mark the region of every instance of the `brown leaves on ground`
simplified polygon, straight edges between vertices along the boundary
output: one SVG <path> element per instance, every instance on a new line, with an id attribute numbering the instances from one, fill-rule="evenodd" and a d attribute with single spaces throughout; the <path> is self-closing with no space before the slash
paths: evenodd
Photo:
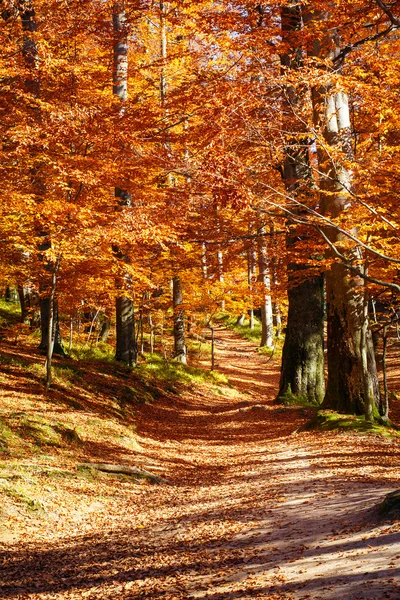
<path id="1" fill-rule="evenodd" d="M 308 410 L 274 405 L 279 365 L 257 354 L 255 347 L 222 328 L 217 333 L 218 369 L 228 376 L 233 388 L 220 389 L 210 386 L 167 397 L 138 407 L 136 447 L 118 439 L 115 421 L 108 415 L 109 435 L 116 435 L 109 445 L 104 438 L 96 449 L 95 442 L 70 447 L 68 452 L 46 446 L 24 461 L 6 455 L 1 464 L 4 521 L 1 565 L 0 598 L 40 599 L 66 598 L 226 599 L 366 599 L 400 598 L 400 523 L 379 521 L 375 508 L 388 492 L 400 487 L 400 441 L 380 437 L 342 433 L 294 433 L 309 416 Z M 103 460 L 135 464 L 168 478 L 169 485 L 155 486 L 128 478 L 74 469 L 78 459 L 95 459 L 104 448 Z M 6 495 L 12 464 L 20 485 L 20 499 Z M 91 395 L 84 409 L 74 412 L 77 423 L 91 420 Z M 11 383 L 6 402 L 22 402 L 16 380 Z M 37 504 L 28 514 L 26 498 L 33 498 Z M 56 403 L 47 408 L 55 412 L 63 409 Z M 394 382 L 398 371 L 392 368 Z"/>

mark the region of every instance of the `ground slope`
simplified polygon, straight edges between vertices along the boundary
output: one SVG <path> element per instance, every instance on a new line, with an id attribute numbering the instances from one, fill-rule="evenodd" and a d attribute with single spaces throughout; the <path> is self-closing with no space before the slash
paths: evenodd
<path id="1" fill-rule="evenodd" d="M 137 484 L 105 475 L 95 481 L 93 502 L 77 515 L 65 514 L 66 522 L 43 520 L 41 526 L 26 526 L 27 535 L 3 544 L 0 590 L 0 598 L 124 598 L 213 599 L 282 598 L 334 600 L 400 598 L 400 522 L 380 520 L 375 508 L 385 494 L 400 487 L 400 441 L 382 437 L 332 432 L 317 433 L 295 432 L 309 416 L 307 410 L 274 405 L 278 363 L 257 354 L 255 347 L 224 328 L 216 331 L 218 369 L 229 377 L 232 387 L 221 394 L 219 389 L 164 398 L 151 405 L 143 405 L 137 414 L 140 451 L 131 449 L 132 465 L 139 460 L 169 481 L 162 485 Z"/>

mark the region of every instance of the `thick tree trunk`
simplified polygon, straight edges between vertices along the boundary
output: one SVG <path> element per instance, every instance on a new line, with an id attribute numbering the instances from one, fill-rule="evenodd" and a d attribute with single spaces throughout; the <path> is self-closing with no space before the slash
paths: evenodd
<path id="1" fill-rule="evenodd" d="M 323 276 L 308 279 L 296 286 L 290 287 L 288 292 L 289 302 L 288 323 L 282 355 L 281 377 L 278 397 L 290 393 L 307 398 L 310 402 L 321 403 L 324 396 L 324 364 L 323 341 L 324 295 Z"/>
<path id="2" fill-rule="evenodd" d="M 365 316 L 363 283 L 361 279 L 355 277 L 342 263 L 335 263 L 327 275 L 327 287 L 326 291 L 328 334 L 327 348 L 328 352 L 328 379 L 326 393 L 323 406 L 340 412 L 354 414 L 367 414 L 369 419 L 376 410 L 380 410 L 380 393 L 371 333 L 368 320 L 368 315 Z"/>
<path id="3" fill-rule="evenodd" d="M 186 365 L 187 361 L 187 351 L 185 341 L 185 325 L 184 312 L 182 308 L 182 302 L 183 302 L 181 281 L 179 277 L 175 276 L 172 281 L 173 291 L 174 328 L 173 326 L 174 342 L 174 359 Z"/>
<path id="4" fill-rule="evenodd" d="M 289 289 L 288 293 L 289 307 L 285 339 L 282 356 L 280 386 L 278 397 L 290 392 L 295 395 L 303 396 L 312 402 L 321 403 L 324 393 L 324 365 L 323 342 L 324 309 L 323 296 L 323 277 L 319 275 L 312 277 L 308 276 L 304 282 L 299 279 L 299 273 L 302 269 L 294 262 L 288 266 Z M 285 160 L 283 170 L 283 177 L 286 189 L 289 194 L 305 203 L 310 203 L 310 188 L 312 181 L 309 157 L 309 143 L 303 123 L 298 117 L 301 112 L 304 99 L 294 85 L 288 85 L 284 92 L 284 126 L 289 133 L 285 141 Z M 288 43 L 288 53 L 281 56 L 282 69 L 284 73 L 301 68 L 302 53 L 297 45 L 298 33 L 302 26 L 300 4 L 294 3 L 282 9 L 282 29 L 283 39 Z M 286 241 L 288 251 L 294 250 L 296 242 L 299 238 L 294 225 Z"/>
<path id="5" fill-rule="evenodd" d="M 372 418 L 372 414 L 381 408 L 380 393 L 368 313 L 365 309 L 365 303 L 368 302 L 362 279 L 346 267 L 345 263 L 334 263 L 326 276 L 327 285 L 328 355 L 328 377 L 326 394 L 323 405 L 343 413 L 365 414 L 368 419 Z M 351 127 L 347 94 L 338 88 L 337 78 L 332 84 L 327 73 L 325 84 L 313 90 L 314 124 L 320 129 L 325 140 L 325 145 L 318 148 L 321 196 L 321 209 L 323 214 L 335 218 L 351 205 L 352 174 L 344 163 L 353 160 Z M 313 55 L 323 60 L 323 70 L 327 59 L 334 59 L 340 51 L 337 41 L 337 33 L 333 32 L 328 36 L 314 43 Z M 346 260 L 353 262 L 362 270 L 362 251 L 355 246 L 345 252 Z M 326 229 L 325 234 L 333 245 L 342 240 L 341 235 L 332 227 Z M 336 156 L 338 151 L 342 152 L 343 160 L 332 159 L 332 155 Z M 314 17 L 322 21 L 327 17 L 321 13 Z"/>

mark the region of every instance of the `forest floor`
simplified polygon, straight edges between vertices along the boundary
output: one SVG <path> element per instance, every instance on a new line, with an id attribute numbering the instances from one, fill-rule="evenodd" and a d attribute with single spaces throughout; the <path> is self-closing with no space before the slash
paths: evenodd
<path id="1" fill-rule="evenodd" d="M 274 404 L 278 381 L 279 360 L 260 355 L 255 346 L 229 330 L 216 329 L 217 369 L 228 377 L 231 386 L 210 385 L 186 389 L 185 393 L 163 395 L 155 402 L 137 407 L 137 432 L 134 443 L 119 445 L 104 438 L 71 448 L 68 453 L 56 447 L 42 447 L 36 456 L 8 453 L 0 464 L 0 486 L 9 493 L 1 496 L 3 525 L 0 529 L 0 598 L 6 599 L 162 599 L 220 599 L 371 600 L 400 599 L 400 520 L 382 520 L 376 508 L 388 492 L 400 488 L 400 438 L 353 432 L 297 432 L 298 428 L 313 414 L 309 409 Z M 76 463 L 87 460 L 138 465 L 162 476 L 168 482 L 157 485 L 120 476 L 89 473 L 77 476 Z M 18 399 L 16 374 L 11 372 L 2 384 L 0 401 L 15 405 Z M 390 368 L 390 390 L 400 390 L 399 361 Z M 82 394 L 85 410 L 69 413 L 78 421 L 92 410 Z M 50 397 L 47 410 L 62 410 Z M 27 511 L 23 499 L 32 498 L 33 510 Z M 18 410 L 39 410 L 37 402 Z M 12 498 L 10 481 L 19 481 Z M 26 383 L 26 394 L 35 392 L 31 384 Z"/>

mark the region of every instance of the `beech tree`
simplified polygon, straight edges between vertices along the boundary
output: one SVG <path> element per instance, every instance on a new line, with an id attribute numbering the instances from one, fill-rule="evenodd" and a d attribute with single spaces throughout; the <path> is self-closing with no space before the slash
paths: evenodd
<path id="1" fill-rule="evenodd" d="M 293 256 L 288 265 L 288 297 L 289 305 L 284 345 L 282 355 L 281 375 L 278 397 L 283 396 L 289 392 L 306 398 L 315 403 L 321 403 L 324 396 L 324 330 L 324 289 L 323 276 L 307 267 L 307 259 L 296 263 Z M 306 205 L 315 202 L 315 195 L 312 189 L 313 177 L 310 164 L 310 136 L 302 118 L 304 114 L 305 92 L 300 82 L 283 85 L 284 164 L 282 174 L 287 193 L 296 197 Z M 281 56 L 283 79 L 291 80 L 291 70 L 300 70 L 304 59 L 304 51 L 300 44 L 299 36 L 303 27 L 301 7 L 298 3 L 292 3 L 281 10 L 282 30 L 282 42 L 288 49 Z M 299 239 L 299 226 L 291 225 L 287 240 L 287 250 L 290 257 Z"/>

